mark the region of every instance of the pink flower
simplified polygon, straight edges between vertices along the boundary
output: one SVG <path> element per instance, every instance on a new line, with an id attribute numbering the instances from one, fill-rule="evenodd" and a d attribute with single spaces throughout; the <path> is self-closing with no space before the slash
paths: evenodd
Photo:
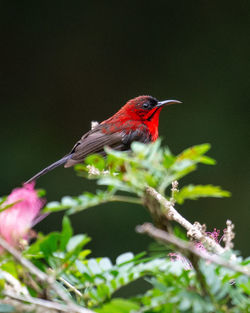
<path id="1" fill-rule="evenodd" d="M 220 243 L 221 239 L 222 241 L 223 236 L 220 238 L 219 239 L 220 234 L 220 230 L 215 228 L 214 228 L 213 232 L 206 232 L 206 234 L 210 236 L 212 238 L 218 243 Z"/>
<path id="2" fill-rule="evenodd" d="M 17 247 L 19 246 L 22 239 L 27 240 L 30 238 L 31 230 L 32 226 L 33 226 L 41 220 L 40 211 L 45 202 L 43 199 L 39 199 L 36 192 L 34 188 L 35 183 L 34 182 L 24 185 L 23 187 L 14 189 L 0 208 L 2 209 L 9 205 L 11 206 L 0 213 L 0 235 L 11 245 Z M 0 246 L 0 254 L 3 250 Z"/>
<path id="3" fill-rule="evenodd" d="M 215 228 L 214 228 L 213 232 L 206 232 L 207 235 L 211 237 L 211 238 L 215 240 L 216 243 L 220 243 L 223 238 L 224 235 L 219 238 L 220 234 L 220 230 L 219 230 Z M 195 245 L 196 248 L 201 251 L 205 253 L 207 253 L 207 249 L 204 247 L 203 243 L 199 242 L 196 242 Z"/>
<path id="4" fill-rule="evenodd" d="M 187 270 L 189 270 L 193 268 L 193 267 L 190 261 L 179 253 L 169 253 L 168 256 L 169 256 L 171 261 L 174 262 L 178 261 L 182 264 L 184 269 Z M 216 241 L 218 243 L 220 243 L 223 238 L 224 235 L 220 237 L 220 230 L 214 228 L 213 232 L 206 232 L 206 234 Z M 203 243 L 199 242 L 196 242 L 195 244 L 195 248 L 200 251 L 204 253 L 204 254 L 208 253 L 207 249 L 204 247 Z M 225 232 L 225 231 L 226 230 L 222 231 Z"/>

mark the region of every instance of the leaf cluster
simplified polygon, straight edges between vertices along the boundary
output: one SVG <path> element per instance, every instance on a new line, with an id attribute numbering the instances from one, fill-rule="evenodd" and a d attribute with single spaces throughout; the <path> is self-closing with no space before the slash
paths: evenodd
<path id="1" fill-rule="evenodd" d="M 230 192 L 223 190 L 218 186 L 208 185 L 190 185 L 184 186 L 177 192 L 171 192 L 170 187 L 172 182 L 180 179 L 197 169 L 198 164 L 215 165 L 215 160 L 204 154 L 210 149 L 210 144 L 205 144 L 194 146 L 185 150 L 176 156 L 167 148 L 160 147 L 160 139 L 154 143 L 147 145 L 136 142 L 132 143 L 131 152 L 119 152 L 106 147 L 107 157 L 105 158 L 99 155 L 92 155 L 86 158 L 85 163 L 74 166 L 78 175 L 92 179 L 96 179 L 98 185 L 106 186 L 105 190 L 97 190 L 96 194 L 86 192 L 77 197 L 73 197 L 67 196 L 62 198 L 61 202 L 51 202 L 45 207 L 45 212 L 53 212 L 63 210 L 67 210 L 67 214 L 72 214 L 93 206 L 106 202 L 115 201 L 142 203 L 146 187 L 150 186 L 156 189 L 168 199 L 172 199 L 179 204 L 183 204 L 187 200 L 195 200 L 201 197 L 230 197 Z M 89 167 L 92 166 L 100 172 L 95 175 L 89 174 Z"/>
<path id="2" fill-rule="evenodd" d="M 46 236 L 40 234 L 36 242 L 23 252 L 23 256 L 31 261 L 41 270 L 48 273 L 57 279 L 59 285 L 64 288 L 70 298 L 81 306 L 90 308 L 97 312 L 102 313 L 114 312 L 118 313 L 141 312 L 159 312 L 163 313 L 178 312 L 192 312 L 196 313 L 223 312 L 237 313 L 242 312 L 250 312 L 250 302 L 246 295 L 250 293 L 249 280 L 243 275 L 201 260 L 199 262 L 199 273 L 192 268 L 186 270 L 182 261 L 171 261 L 167 254 L 159 256 L 147 257 L 144 253 L 136 255 L 130 252 L 121 254 L 113 263 L 108 257 L 100 258 L 89 258 L 90 250 L 84 247 L 90 241 L 89 237 L 83 234 L 73 235 L 73 230 L 68 217 L 63 218 L 62 232 L 53 232 Z M 1 276 L 1 287 L 4 291 L 6 272 L 16 279 L 21 279 L 23 285 L 33 297 L 45 297 L 56 299 L 56 295 L 52 293 L 44 295 L 44 287 L 37 282 L 34 277 L 12 259 L 10 258 L 2 260 L 0 272 Z M 113 298 L 114 293 L 118 290 L 142 277 L 149 283 L 149 290 L 143 295 L 135 295 L 129 299 Z M 250 259 L 243 262 L 240 258 L 238 262 L 245 265 L 250 263 Z M 205 285 L 201 284 L 199 274 L 204 278 Z M 224 257 L 230 258 L 230 254 Z"/>
<path id="3" fill-rule="evenodd" d="M 144 204 L 145 198 L 145 189 L 149 186 L 154 188 L 174 204 L 182 205 L 186 200 L 195 200 L 201 197 L 227 197 L 231 194 L 217 186 L 209 185 L 192 185 L 182 186 L 179 191 L 175 188 L 170 189 L 172 182 L 180 179 L 197 169 L 198 164 L 214 165 L 215 161 L 206 155 L 211 145 L 207 144 L 190 147 L 176 156 L 167 148 L 162 148 L 159 140 L 149 145 L 138 143 L 133 143 L 130 152 L 119 152 L 106 148 L 107 158 L 97 155 L 89 156 L 84 164 L 75 166 L 78 175 L 91 179 L 95 179 L 100 187 L 95 194 L 86 192 L 76 197 L 66 196 L 59 202 L 49 202 L 43 212 L 53 212 L 65 210 L 66 214 L 62 222 L 62 230 L 45 235 L 39 233 L 35 241 L 23 250 L 22 256 L 30 261 L 39 269 L 54 279 L 59 287 L 66 293 L 70 300 L 79 305 L 100 313 L 213 313 L 231 313 L 250 312 L 250 282 L 247 276 L 200 259 L 187 261 L 184 256 L 174 261 L 168 255 L 169 251 L 176 252 L 174 246 L 165 246 L 153 254 L 142 253 L 138 255 L 128 252 L 122 254 L 113 261 L 107 257 L 99 258 L 90 257 L 91 252 L 86 246 L 91 239 L 85 234 L 75 234 L 67 214 L 73 214 L 105 202 L 119 201 L 130 203 Z M 53 289 L 41 282 L 23 266 L 16 262 L 10 254 L 1 254 L 0 259 L 0 288 L 2 297 L 6 289 L 13 285 L 22 294 L 57 302 L 63 302 Z M 148 283 L 148 290 L 141 294 L 137 292 L 129 298 L 116 298 L 116 292 L 133 283 L 139 279 L 145 279 Z M 250 264 L 250 259 L 243 260 L 239 255 L 234 262 L 239 265 L 246 266 Z M 13 309 L 10 305 L 0 304 L 0 312 L 9 312 Z M 186 235 L 178 228 L 173 231 L 177 237 L 186 239 Z M 237 253 L 229 250 L 223 257 L 228 260 Z M 187 269 L 185 261 L 190 265 Z M 95 171 L 90 170 L 94 166 Z"/>

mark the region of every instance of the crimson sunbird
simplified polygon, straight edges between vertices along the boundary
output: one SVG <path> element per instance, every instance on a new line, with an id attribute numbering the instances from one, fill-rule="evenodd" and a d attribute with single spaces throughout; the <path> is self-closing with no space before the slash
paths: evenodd
<path id="1" fill-rule="evenodd" d="M 144 143 L 154 142 L 158 137 L 159 116 L 162 109 L 165 105 L 173 104 L 182 102 L 175 100 L 171 100 L 159 101 L 155 98 L 151 96 L 140 96 L 130 100 L 116 113 L 108 119 L 102 122 L 81 137 L 81 139 L 75 144 L 70 153 L 54 163 L 45 168 L 27 181 L 26 183 L 28 183 L 35 180 L 46 173 L 63 164 L 65 168 L 67 168 L 79 163 L 83 162 L 88 155 L 96 153 L 105 156 L 104 146 L 107 146 L 113 149 L 123 151 L 129 150 L 132 142 L 136 141 Z"/>

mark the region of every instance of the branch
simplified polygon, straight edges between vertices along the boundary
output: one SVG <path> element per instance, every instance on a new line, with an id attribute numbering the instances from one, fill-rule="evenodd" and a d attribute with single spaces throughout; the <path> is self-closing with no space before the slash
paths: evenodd
<path id="1" fill-rule="evenodd" d="M 250 267 L 238 265 L 224 259 L 214 254 L 210 254 L 199 251 L 193 244 L 180 239 L 177 237 L 155 227 L 149 223 L 144 224 L 136 227 L 136 231 L 142 234 L 146 234 L 153 238 L 166 244 L 172 244 L 178 248 L 182 250 L 187 251 L 198 257 L 211 262 L 243 274 L 250 277 Z"/>
<path id="2" fill-rule="evenodd" d="M 77 295 L 82 298 L 83 296 L 81 292 L 66 280 L 62 277 L 60 277 L 59 280 L 60 280 L 71 290 Z"/>
<path id="3" fill-rule="evenodd" d="M 195 222 L 194 224 L 191 223 L 187 220 L 173 207 L 173 203 L 172 202 L 167 200 L 158 192 L 153 188 L 151 187 L 147 187 L 146 189 L 146 193 L 155 199 L 159 203 L 163 206 L 165 210 L 164 214 L 168 220 L 173 220 L 180 224 L 182 226 L 187 230 L 187 235 L 190 237 L 194 238 L 196 240 L 206 244 L 209 247 L 213 249 L 216 253 L 221 254 L 225 251 L 223 247 L 222 247 L 214 240 L 210 237 L 206 235 L 204 231 L 203 232 L 202 227 L 199 223 Z"/>
<path id="4" fill-rule="evenodd" d="M 20 253 L 1 237 L 0 238 L 0 246 L 1 246 L 7 251 L 22 265 L 26 268 L 42 282 L 49 285 L 62 300 L 64 300 L 68 307 L 68 311 L 70 312 L 81 313 L 92 313 L 94 312 L 84 308 L 83 308 L 79 306 L 69 299 L 68 295 L 65 292 L 62 288 L 58 286 L 57 282 L 55 281 L 54 277 L 48 275 L 43 272 L 32 263 L 28 260 L 23 257 Z"/>
<path id="5" fill-rule="evenodd" d="M 60 312 L 64 312 L 68 313 L 69 311 L 69 307 L 66 305 L 61 304 L 59 303 L 46 300 L 32 297 L 30 296 L 26 297 L 15 293 L 11 291 L 4 291 L 3 294 L 8 297 L 19 301 L 28 302 L 32 304 L 46 308 L 52 310 L 56 310 Z"/>

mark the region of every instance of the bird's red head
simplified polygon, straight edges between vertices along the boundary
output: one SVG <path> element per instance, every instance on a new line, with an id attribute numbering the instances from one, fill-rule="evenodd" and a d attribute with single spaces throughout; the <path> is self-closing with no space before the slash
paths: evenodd
<path id="1" fill-rule="evenodd" d="M 151 96 L 139 96 L 130 100 L 123 106 L 119 112 L 126 113 L 127 116 L 131 116 L 129 117 L 134 120 L 139 120 L 144 122 L 146 121 L 150 121 L 152 122 L 157 120 L 162 109 L 165 105 L 167 105 L 175 103 L 182 103 L 179 101 L 175 100 L 171 100 L 159 101 L 155 98 Z"/>
<path id="2" fill-rule="evenodd" d="M 158 137 L 159 114 L 164 106 L 169 104 L 178 103 L 182 102 L 175 100 L 171 100 L 159 101 L 155 98 L 151 96 L 139 96 L 128 101 L 117 113 L 107 120 L 100 123 L 104 126 L 103 131 L 113 133 L 113 132 L 122 131 L 128 133 L 134 130 L 142 129 L 148 133 L 151 139 L 151 141 L 155 141 Z"/>
<path id="3" fill-rule="evenodd" d="M 132 120 L 140 122 L 148 126 L 148 128 L 152 136 L 153 141 L 157 139 L 158 135 L 159 116 L 162 108 L 166 105 L 177 103 L 182 103 L 177 100 L 171 100 L 159 101 L 155 98 L 151 96 L 144 96 L 144 95 L 132 99 L 127 102 L 121 109 L 118 113 L 122 113 L 124 115 L 128 117 Z"/>

